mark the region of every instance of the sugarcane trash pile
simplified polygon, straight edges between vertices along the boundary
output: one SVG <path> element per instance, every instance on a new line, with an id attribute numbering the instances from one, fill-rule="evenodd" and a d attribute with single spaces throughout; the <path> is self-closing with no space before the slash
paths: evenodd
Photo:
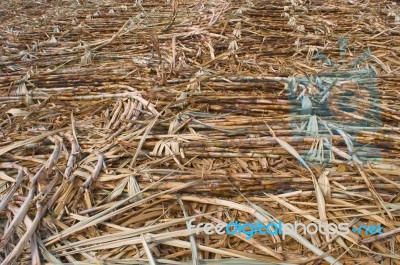
<path id="1" fill-rule="evenodd" d="M 0 264 L 223 264 L 400 264 L 400 160 L 399 94 L 400 54 L 400 6 L 397 2 L 372 0 L 308 1 L 303 0 L 267 1 L 246 0 L 180 1 L 113 1 L 109 0 L 25 1 L 8 0 L 0 3 Z M 357 233 L 353 231 L 345 235 L 300 234 L 283 237 L 279 235 L 254 235 L 250 240 L 243 235 L 192 233 L 187 228 L 192 217 L 198 223 L 260 222 L 347 223 L 354 227 L 366 225 L 383 227 L 383 234 Z"/>

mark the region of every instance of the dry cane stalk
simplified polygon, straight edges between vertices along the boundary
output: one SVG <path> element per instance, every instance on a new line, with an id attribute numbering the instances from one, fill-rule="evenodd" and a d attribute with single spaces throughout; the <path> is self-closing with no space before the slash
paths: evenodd
<path id="1" fill-rule="evenodd" d="M 17 190 L 22 181 L 23 175 L 23 171 L 19 169 L 18 171 L 18 175 L 11 189 L 2 199 L 0 203 L 0 212 L 4 210 L 7 206 L 12 197 Z"/>
<path id="2" fill-rule="evenodd" d="M 33 234 L 35 233 L 36 229 L 40 222 L 44 212 L 44 210 L 38 203 L 37 208 L 37 212 L 34 220 L 33 221 L 31 226 L 26 228 L 28 229 L 27 230 L 18 243 L 12 251 L 4 260 L 2 264 L 9 265 L 7 264 L 12 264 L 16 258 L 20 255 L 24 248 L 27 242 L 31 239 Z"/>
<path id="3" fill-rule="evenodd" d="M 29 209 L 29 205 L 31 201 L 33 198 L 35 192 L 35 188 L 33 187 L 32 187 L 29 192 L 28 196 L 26 197 L 24 202 L 21 206 L 19 210 L 14 217 L 14 218 L 10 224 L 5 230 L 3 236 L 1 237 L 0 248 L 4 247 L 7 243 L 17 227 L 25 217 Z"/>

